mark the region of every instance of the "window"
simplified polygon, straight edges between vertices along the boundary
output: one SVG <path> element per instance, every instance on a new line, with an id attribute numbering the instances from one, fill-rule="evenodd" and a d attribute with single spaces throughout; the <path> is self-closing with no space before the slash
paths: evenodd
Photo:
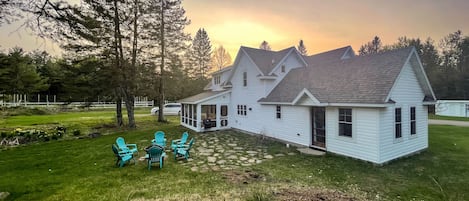
<path id="1" fill-rule="evenodd" d="M 281 119 L 281 107 L 282 106 L 278 105 L 276 107 L 276 117 L 277 119 Z"/>
<path id="2" fill-rule="evenodd" d="M 395 138 L 401 138 L 402 136 L 402 125 L 401 120 L 402 122 L 401 113 L 401 108 L 395 108 Z"/>
<path id="3" fill-rule="evenodd" d="M 352 109 L 339 109 L 339 136 L 353 137 L 352 136 Z"/>
<path id="4" fill-rule="evenodd" d="M 285 71 L 285 65 L 282 65 L 281 68 L 281 72 L 284 73 Z"/>
<path id="5" fill-rule="evenodd" d="M 217 76 L 216 76 L 212 79 L 214 79 L 214 84 L 216 85 L 220 84 L 221 80 L 219 75 Z"/>
<path id="6" fill-rule="evenodd" d="M 228 109 L 227 105 L 222 105 L 221 108 L 221 116 L 227 116 L 228 114 Z"/>
<path id="7" fill-rule="evenodd" d="M 245 116 L 247 115 L 247 110 L 246 112 L 247 108 L 246 110 L 247 106 L 245 105 L 237 105 L 237 111 L 238 115 Z"/>
<path id="8" fill-rule="evenodd" d="M 243 86 L 247 86 L 247 72 L 243 72 Z"/>
<path id="9" fill-rule="evenodd" d="M 415 107 L 411 107 L 410 110 L 410 121 L 411 133 L 409 134 L 413 135 L 416 134 L 416 109 Z"/>

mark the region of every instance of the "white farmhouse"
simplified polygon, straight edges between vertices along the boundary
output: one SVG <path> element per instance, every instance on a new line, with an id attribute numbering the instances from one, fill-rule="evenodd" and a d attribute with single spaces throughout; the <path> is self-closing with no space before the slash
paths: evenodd
<path id="1" fill-rule="evenodd" d="M 427 107 L 434 104 L 436 99 L 415 49 L 407 48 L 366 56 L 356 56 L 351 47 L 349 46 L 310 56 L 303 56 L 293 47 L 278 51 L 270 51 L 245 47 L 241 47 L 233 65 L 213 73 L 211 83 L 205 87 L 206 92 L 181 100 L 182 106 L 181 125 L 198 132 L 227 129 L 235 129 L 267 136 L 291 143 L 302 145 L 379 164 L 426 149 L 428 145 L 428 124 Z"/>

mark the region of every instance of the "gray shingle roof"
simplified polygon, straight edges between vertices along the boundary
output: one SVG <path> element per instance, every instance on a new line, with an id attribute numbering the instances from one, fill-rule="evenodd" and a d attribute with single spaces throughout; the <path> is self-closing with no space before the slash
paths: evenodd
<path id="1" fill-rule="evenodd" d="M 262 73 L 264 75 L 268 75 L 279 62 L 293 49 L 296 47 L 292 47 L 288 48 L 278 51 L 271 51 L 246 47 L 242 46 L 244 47 L 241 47 L 249 56 L 253 61 Z"/>
<path id="2" fill-rule="evenodd" d="M 178 102 L 183 103 L 194 103 L 208 98 L 213 97 L 222 93 L 226 92 L 226 90 L 224 91 L 210 91 L 202 92 L 202 93 L 179 100 Z"/>
<path id="3" fill-rule="evenodd" d="M 340 59 L 347 49 L 347 47 L 342 48 L 316 55 L 304 57 L 309 66 L 291 70 L 266 98 L 259 99 L 259 102 L 292 102 L 303 89 L 307 89 L 322 103 L 357 103 L 380 104 L 384 103 L 398 75 L 412 50 L 412 48 L 406 48 L 373 55 L 363 56 L 357 56 L 347 59 Z"/>

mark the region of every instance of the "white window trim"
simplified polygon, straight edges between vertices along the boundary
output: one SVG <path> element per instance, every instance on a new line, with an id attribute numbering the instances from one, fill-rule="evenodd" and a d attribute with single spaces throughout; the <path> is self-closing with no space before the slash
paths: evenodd
<path id="1" fill-rule="evenodd" d="M 352 143 L 356 143 L 356 139 L 358 134 L 356 131 L 356 126 L 354 122 L 355 119 L 356 121 L 356 116 L 354 110 L 354 108 L 347 108 L 343 107 L 345 108 L 337 108 L 337 112 L 336 110 L 337 116 L 337 121 L 335 125 L 337 133 L 335 135 L 335 139 L 343 141 Z M 339 120 L 339 109 L 351 109 L 352 115 L 352 135 L 351 137 L 347 136 L 343 136 L 339 135 L 339 125 L 340 121 Z M 327 130 L 326 131 L 327 133 Z M 327 137 L 327 134 L 326 135 Z M 326 141 L 327 143 L 327 140 Z"/>
<path id="2" fill-rule="evenodd" d="M 417 116 L 418 112 L 418 107 L 415 105 L 410 105 L 409 108 L 409 139 L 413 139 L 418 138 L 419 134 L 418 129 L 418 117 L 417 119 L 418 115 Z M 411 134 L 411 107 L 414 107 L 415 109 L 415 118 L 416 132 L 415 134 Z"/>
<path id="3" fill-rule="evenodd" d="M 282 119 L 282 106 L 280 105 L 276 105 L 275 108 L 275 119 L 280 120 Z M 278 114 L 280 114 L 280 118 L 279 119 Z M 276 109 L 280 108 L 279 109 L 279 110 Z"/>
<path id="4" fill-rule="evenodd" d="M 402 117 L 402 106 L 397 106 L 392 109 L 392 124 L 393 130 L 392 134 L 393 142 L 394 144 L 403 142 L 404 140 L 402 123 L 403 118 Z M 396 119 L 395 112 L 399 107 L 401 110 L 401 136 L 400 138 L 396 138 Z"/>

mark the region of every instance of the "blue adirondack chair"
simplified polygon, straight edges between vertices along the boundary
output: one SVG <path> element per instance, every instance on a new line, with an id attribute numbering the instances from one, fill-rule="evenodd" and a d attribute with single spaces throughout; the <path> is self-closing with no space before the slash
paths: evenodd
<path id="1" fill-rule="evenodd" d="M 174 151 L 174 156 L 177 161 L 177 157 L 183 157 L 187 160 L 190 156 L 190 152 L 191 148 L 193 145 L 196 139 L 192 138 L 189 143 L 188 145 L 176 148 Z"/>
<path id="2" fill-rule="evenodd" d="M 116 140 L 116 143 L 119 149 L 123 151 L 129 152 L 133 153 L 131 154 L 137 153 L 138 156 L 138 149 L 136 144 L 126 144 L 124 138 L 120 137 L 119 136 Z"/>
<path id="3" fill-rule="evenodd" d="M 174 152 L 177 148 L 184 147 L 185 143 L 187 142 L 188 136 L 189 134 L 186 132 L 185 131 L 182 135 L 181 139 L 172 140 L 171 144 L 171 148 Z"/>
<path id="4" fill-rule="evenodd" d="M 160 170 L 162 167 L 163 169 L 164 162 L 164 158 L 166 155 L 166 154 L 163 147 L 158 145 L 154 145 L 145 150 L 147 151 L 147 153 L 145 158 L 148 160 L 148 169 L 151 170 L 152 164 L 153 163 L 159 163 Z"/>
<path id="5" fill-rule="evenodd" d="M 134 159 L 134 165 L 135 163 L 135 159 L 133 157 L 133 153 L 126 151 L 119 151 L 118 147 L 114 144 L 112 145 L 112 149 L 117 159 L 116 162 L 116 166 L 122 167 L 124 166 L 126 162 L 130 162 L 130 160 Z"/>
<path id="6" fill-rule="evenodd" d="M 159 145 L 163 147 L 166 147 L 166 141 L 167 141 L 165 137 L 165 133 L 162 131 L 157 131 L 154 135 L 155 138 L 152 140 L 152 144 Z"/>

